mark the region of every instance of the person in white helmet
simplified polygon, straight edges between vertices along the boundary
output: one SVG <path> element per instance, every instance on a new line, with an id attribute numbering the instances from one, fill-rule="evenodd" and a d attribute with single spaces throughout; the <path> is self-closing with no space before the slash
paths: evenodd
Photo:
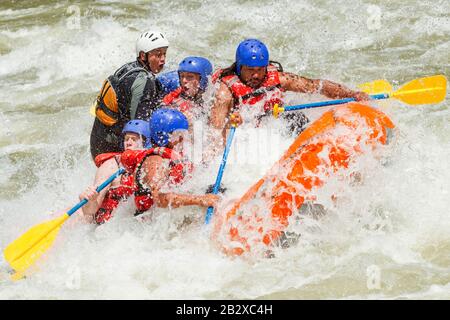
<path id="1" fill-rule="evenodd" d="M 124 65 L 105 80 L 95 103 L 95 112 L 96 116 L 91 133 L 90 142 L 91 155 L 94 160 L 98 154 L 123 151 L 120 141 L 122 129 L 127 122 L 133 119 L 148 120 L 154 110 L 158 108 L 163 91 L 159 82 L 155 77 L 163 68 L 166 60 L 166 56 L 169 43 L 164 34 L 159 31 L 151 30 L 142 33 L 136 41 L 136 60 Z"/>

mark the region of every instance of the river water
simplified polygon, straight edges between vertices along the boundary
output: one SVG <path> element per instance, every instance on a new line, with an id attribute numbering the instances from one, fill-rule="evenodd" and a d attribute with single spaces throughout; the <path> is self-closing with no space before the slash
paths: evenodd
<path id="1" fill-rule="evenodd" d="M 218 67 L 231 65 L 237 44 L 246 37 L 257 37 L 269 45 L 272 59 L 281 62 L 286 70 L 309 77 L 333 80 L 354 88 L 357 84 L 383 78 L 397 86 L 419 77 L 437 74 L 450 75 L 450 1 L 328 1 L 324 0 L 276 1 L 129 1 L 125 4 L 114 1 L 0 1 L 0 248 L 4 248 L 29 227 L 52 217 L 78 201 L 78 194 L 92 181 L 95 169 L 90 157 L 88 141 L 93 119 L 88 110 L 103 79 L 124 63 L 134 59 L 134 42 L 140 31 L 156 27 L 165 32 L 171 43 L 166 70 L 173 70 L 181 59 L 188 55 L 204 55 Z M 364 183 L 355 187 L 333 180 L 323 192 L 338 192 L 342 201 L 321 221 L 313 222 L 304 232 L 298 245 L 284 250 L 277 250 L 275 258 L 229 258 L 211 244 L 201 219 L 204 211 L 194 208 L 174 210 L 170 213 L 158 211 L 150 223 L 131 218 L 132 205 L 124 205 L 111 222 L 98 228 L 84 224 L 76 216 L 65 223 L 55 243 L 33 276 L 14 284 L 6 278 L 7 263 L 0 257 L 0 299 L 320 299 L 450 299 L 450 169 L 449 98 L 444 103 L 413 107 L 394 101 L 376 103 L 397 125 L 396 140 L 386 149 L 382 162 L 367 156 L 359 169 L 366 174 Z M 278 135 L 278 144 L 258 161 L 230 162 L 225 172 L 224 183 L 228 189 L 225 203 L 237 198 L 267 170 L 294 138 Z M 198 193 L 215 180 L 219 158 L 183 188 Z M 273 141 L 281 124 L 268 123 L 267 141 Z M 246 154 L 239 144 L 247 138 L 236 133 L 235 153 Z M 291 95 L 291 102 L 299 103 L 321 98 Z M 306 111 L 311 120 L 317 118 L 325 109 Z M 180 229 L 185 216 L 200 220 Z"/>

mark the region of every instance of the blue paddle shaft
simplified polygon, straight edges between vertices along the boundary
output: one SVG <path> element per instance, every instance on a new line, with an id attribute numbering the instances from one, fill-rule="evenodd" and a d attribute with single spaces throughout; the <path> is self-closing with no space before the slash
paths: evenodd
<path id="1" fill-rule="evenodd" d="M 218 193 L 222 178 L 224 169 L 226 165 L 227 159 L 231 146 L 236 128 L 236 127 L 232 126 L 229 133 L 227 140 L 227 142 L 222 159 L 219 169 L 219 170 L 213 190 L 213 194 L 217 194 Z M 205 222 L 207 225 L 210 221 L 213 211 L 214 207 L 208 207 L 205 218 Z"/>
<path id="2" fill-rule="evenodd" d="M 290 111 L 306 109 L 325 106 L 331 105 L 335 105 L 348 103 L 353 101 L 357 101 L 353 98 L 346 98 L 344 99 L 332 100 L 328 101 L 311 103 L 284 107 L 284 111 Z M 375 100 L 384 99 L 388 99 L 389 95 L 385 93 L 382 94 L 370 95 L 370 98 Z"/>
<path id="3" fill-rule="evenodd" d="M 112 175 L 109 178 L 96 188 L 96 191 L 99 192 L 102 190 L 116 179 L 117 177 L 125 172 L 125 168 L 121 168 Z M 84 199 L 81 201 L 66 213 L 70 216 L 87 203 L 88 203 L 88 199 Z"/>

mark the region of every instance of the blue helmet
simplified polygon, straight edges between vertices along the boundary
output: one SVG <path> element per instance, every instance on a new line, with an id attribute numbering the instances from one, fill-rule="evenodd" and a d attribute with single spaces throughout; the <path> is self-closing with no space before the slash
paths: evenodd
<path id="1" fill-rule="evenodd" d="M 150 136 L 154 143 L 161 147 L 165 147 L 169 141 L 169 135 L 173 132 L 177 130 L 187 130 L 189 125 L 186 116 L 181 112 L 177 110 L 171 109 L 166 109 L 162 108 L 153 112 L 149 122 L 150 122 Z"/>
<path id="2" fill-rule="evenodd" d="M 265 44 L 260 41 L 256 39 L 246 39 L 239 44 L 236 51 L 236 71 L 239 76 L 240 74 L 242 65 L 253 67 L 259 67 L 268 66 L 269 62 L 269 52 Z"/>
<path id="3" fill-rule="evenodd" d="M 180 85 L 178 71 L 174 71 L 166 72 L 157 76 L 157 78 L 161 84 L 164 91 L 164 94 L 167 94 L 173 91 L 179 87 Z"/>
<path id="4" fill-rule="evenodd" d="M 178 73 L 183 72 L 188 72 L 200 74 L 200 89 L 205 90 L 208 83 L 208 76 L 212 74 L 213 69 L 212 65 L 208 59 L 201 57 L 190 56 L 183 59 L 179 65 Z"/>
<path id="5" fill-rule="evenodd" d="M 150 133 L 149 124 L 147 121 L 135 119 L 134 120 L 130 120 L 124 127 L 122 131 L 123 136 L 127 133 L 135 133 L 141 135 L 143 139 L 143 143 L 145 148 L 148 148 L 150 145 Z"/>

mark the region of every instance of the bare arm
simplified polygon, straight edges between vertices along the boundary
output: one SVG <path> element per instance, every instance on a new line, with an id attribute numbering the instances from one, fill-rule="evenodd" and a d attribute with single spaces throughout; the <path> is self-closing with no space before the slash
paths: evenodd
<path id="1" fill-rule="evenodd" d="M 227 86 L 223 83 L 221 83 L 219 88 L 215 95 L 215 99 L 214 104 L 211 109 L 210 120 L 210 124 L 213 128 L 220 129 L 224 129 L 226 123 L 227 117 L 231 111 L 233 106 L 233 98 L 232 94 Z"/>
<path id="2" fill-rule="evenodd" d="M 97 169 L 93 185 L 89 187 L 79 196 L 80 200 L 87 199 L 89 200 L 87 204 L 81 208 L 84 218 L 88 221 L 92 221 L 95 214 L 101 205 L 105 196 L 111 185 L 115 185 L 120 184 L 120 177 L 116 178 L 111 184 L 107 186 L 99 193 L 94 190 L 113 174 L 117 169 L 117 164 L 114 159 L 110 159 L 104 163 Z"/>
<path id="3" fill-rule="evenodd" d="M 219 198 L 218 196 L 213 194 L 203 195 L 193 195 L 173 193 L 157 193 L 154 198 L 156 204 L 159 207 L 165 208 L 168 207 L 176 208 L 184 206 L 190 206 L 194 205 L 204 207 L 214 206 L 217 202 Z"/>
<path id="4" fill-rule="evenodd" d="M 322 94 L 328 97 L 333 99 L 350 98 L 354 98 L 358 101 L 365 100 L 369 100 L 369 97 L 366 93 L 358 91 L 354 91 L 350 89 L 345 86 L 331 81 L 318 79 L 310 79 L 291 73 L 284 72 L 280 74 L 280 80 L 282 88 L 288 91 L 303 93 L 317 93 Z"/>
<path id="5" fill-rule="evenodd" d="M 161 188 L 169 178 L 168 170 L 164 166 L 162 157 L 158 156 L 149 156 L 143 164 L 144 175 L 141 182 L 150 189 L 155 205 L 162 208 L 171 207 L 175 208 L 183 206 L 187 206 L 196 205 L 206 207 L 213 206 L 218 202 L 219 197 L 215 195 L 195 195 L 172 193 L 164 193 L 160 192 Z"/>
<path id="6" fill-rule="evenodd" d="M 213 156 L 220 152 L 223 148 L 225 144 L 226 136 L 226 129 L 228 121 L 228 117 L 233 107 L 234 103 L 232 94 L 227 86 L 223 83 L 221 83 L 219 88 L 215 95 L 215 99 L 214 104 L 211 109 L 209 124 L 210 125 L 209 140 L 210 144 L 208 150 L 210 154 L 203 157 L 207 159 Z"/>

